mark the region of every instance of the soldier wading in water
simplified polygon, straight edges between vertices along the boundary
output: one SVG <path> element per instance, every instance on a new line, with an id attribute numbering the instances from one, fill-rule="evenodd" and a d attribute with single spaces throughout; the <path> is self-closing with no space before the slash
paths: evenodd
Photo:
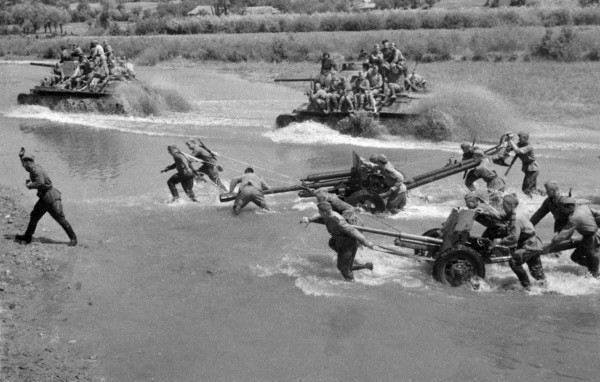
<path id="1" fill-rule="evenodd" d="M 69 246 L 77 246 L 77 237 L 71 226 L 64 216 L 61 199 L 61 193 L 54 187 L 48 175 L 42 167 L 34 163 L 34 159 L 33 155 L 25 154 L 25 149 L 21 148 L 19 155 L 22 165 L 30 175 L 30 179 L 25 182 L 28 189 L 37 189 L 37 195 L 39 198 L 33 209 L 26 232 L 22 235 L 16 235 L 16 240 L 27 244 L 31 243 L 33 235 L 40 220 L 47 211 L 54 219 L 66 232 L 70 240 Z"/>
<path id="2" fill-rule="evenodd" d="M 360 264 L 353 262 L 360 244 L 373 248 L 374 244 L 363 236 L 357 229 L 353 227 L 338 213 L 333 211 L 332 206 L 328 201 L 318 203 L 319 214 L 309 218 L 304 216 L 300 222 L 307 225 L 313 222 L 325 223 L 328 231 L 332 236 L 328 243 L 329 247 L 337 252 L 337 267 L 346 281 L 354 281 L 353 271 L 365 269 L 373 270 L 373 263 Z"/>

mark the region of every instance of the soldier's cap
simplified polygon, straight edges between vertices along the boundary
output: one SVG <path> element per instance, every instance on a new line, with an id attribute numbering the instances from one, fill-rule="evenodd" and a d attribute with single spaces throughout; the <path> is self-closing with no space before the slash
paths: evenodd
<path id="1" fill-rule="evenodd" d="M 321 188 L 319 188 L 314 191 L 314 195 L 317 196 L 321 195 L 325 196 L 329 193 L 327 189 L 323 187 Z"/>
<path id="2" fill-rule="evenodd" d="M 254 171 L 252 167 L 249 167 L 245 169 L 244 173 L 254 173 Z"/>
<path id="3" fill-rule="evenodd" d="M 387 157 L 383 154 L 379 154 L 377 157 L 377 162 L 381 163 L 382 164 L 386 164 L 388 161 Z"/>
<path id="4" fill-rule="evenodd" d="M 27 161 L 32 161 L 33 163 L 34 159 L 34 156 L 31 154 L 24 154 L 21 158 L 22 160 Z"/>
<path id="5" fill-rule="evenodd" d="M 167 148 L 169 152 L 178 151 L 180 151 L 177 146 L 173 145 L 169 145 L 168 148 Z"/>
<path id="6" fill-rule="evenodd" d="M 466 194 L 465 195 L 464 197 L 465 201 L 475 200 L 478 201 L 480 200 L 478 195 L 474 192 L 470 192 Z"/>
<path id="7" fill-rule="evenodd" d="M 517 135 L 522 138 L 526 140 L 529 139 L 529 133 L 525 132 L 519 132 Z"/>
<path id="8" fill-rule="evenodd" d="M 317 205 L 319 212 L 328 212 L 332 211 L 332 208 L 330 203 L 328 202 L 319 202 Z"/>
<path id="9" fill-rule="evenodd" d="M 184 143 L 189 144 L 196 143 L 195 139 L 189 138 L 191 139 L 189 139 Z"/>
<path id="10" fill-rule="evenodd" d="M 484 151 L 482 149 L 478 148 L 477 148 L 473 150 L 473 156 L 479 156 L 483 157 L 484 155 Z"/>
<path id="11" fill-rule="evenodd" d="M 377 163 L 377 155 L 374 154 L 370 156 L 369 161 L 373 163 Z"/>
<path id="12" fill-rule="evenodd" d="M 467 142 L 464 142 L 460 144 L 460 147 L 463 148 L 470 148 L 471 146 L 471 144 Z"/>
<path id="13" fill-rule="evenodd" d="M 566 196 L 561 196 L 563 197 L 559 198 L 559 204 L 563 206 L 576 205 L 576 201 L 574 198 Z"/>
<path id="14" fill-rule="evenodd" d="M 557 182 L 552 180 L 549 180 L 544 183 L 545 188 L 551 190 L 559 190 L 559 186 Z"/>
<path id="15" fill-rule="evenodd" d="M 514 195 L 510 194 L 509 195 L 505 195 L 503 198 L 503 202 L 511 205 L 514 207 L 518 206 L 519 202 L 518 198 Z"/>

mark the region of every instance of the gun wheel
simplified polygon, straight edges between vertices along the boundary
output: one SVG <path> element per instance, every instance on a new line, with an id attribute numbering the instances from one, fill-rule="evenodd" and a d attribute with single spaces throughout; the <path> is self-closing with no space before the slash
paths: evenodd
<path id="1" fill-rule="evenodd" d="M 474 277 L 485 278 L 485 266 L 479 254 L 475 250 L 465 247 L 451 249 L 441 254 L 435 261 L 433 269 L 433 274 L 434 278 L 443 284 L 448 286 L 457 287 L 470 282 Z"/>
<path id="2" fill-rule="evenodd" d="M 352 194 L 346 198 L 346 202 L 355 207 L 359 207 L 363 209 L 372 213 L 379 213 L 385 211 L 385 204 L 383 200 L 377 193 L 367 190 L 361 190 Z"/>
<path id="3" fill-rule="evenodd" d="M 415 255 L 424 257 L 433 258 L 437 254 L 437 250 L 427 251 L 428 250 L 415 249 L 414 252 Z M 441 238 L 442 236 L 442 232 L 440 228 L 434 228 L 436 229 L 431 229 L 423 233 L 422 236 L 424 236 L 434 238 Z"/>

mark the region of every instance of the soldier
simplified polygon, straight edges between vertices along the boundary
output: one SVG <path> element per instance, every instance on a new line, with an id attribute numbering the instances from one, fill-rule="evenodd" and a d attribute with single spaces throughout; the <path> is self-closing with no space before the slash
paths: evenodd
<path id="1" fill-rule="evenodd" d="M 161 170 L 161 173 L 176 169 L 177 173 L 171 176 L 167 182 L 167 184 L 172 195 L 172 203 L 180 197 L 176 188 L 176 184 L 181 183 L 182 187 L 191 200 L 195 202 L 197 201 L 193 190 L 194 172 L 190 162 L 175 145 L 168 146 L 168 151 L 172 156 L 174 160 L 174 163 Z"/>
<path id="2" fill-rule="evenodd" d="M 367 75 L 367 79 L 369 83 L 369 99 L 372 107 L 374 111 L 377 111 L 377 105 L 375 97 L 383 93 L 383 80 L 382 76 L 379 72 L 378 66 L 373 66 Z"/>
<path id="3" fill-rule="evenodd" d="M 91 55 L 90 55 L 89 59 L 94 59 L 97 57 L 105 58 L 103 59 L 106 60 L 106 56 L 103 47 L 99 44 L 97 40 L 93 40 L 90 44 Z"/>
<path id="4" fill-rule="evenodd" d="M 248 167 L 242 176 L 232 179 L 230 185 L 230 193 L 233 193 L 237 184 L 239 184 L 238 194 L 233 207 L 234 212 L 237 216 L 241 211 L 241 209 L 251 202 L 268 211 L 272 211 L 268 207 L 264 198 L 263 190 L 266 190 L 270 188 L 268 184 L 265 181 L 255 174 L 253 168 Z"/>
<path id="5" fill-rule="evenodd" d="M 390 163 L 385 155 L 380 154 L 376 157 L 377 163 L 371 163 L 361 158 L 362 161 L 365 166 L 371 169 L 380 171 L 385 185 L 389 188 L 385 196 L 387 197 L 386 208 L 391 214 L 396 214 L 406 205 L 407 199 L 406 193 L 407 191 L 404 181 L 404 176 Z"/>
<path id="6" fill-rule="evenodd" d="M 78 57 L 79 64 L 69 79 L 68 85 L 74 90 L 80 90 L 80 88 L 86 86 L 82 84 L 85 84 L 89 80 L 92 74 L 93 70 L 92 66 L 89 61 L 84 55 Z"/>
<path id="7" fill-rule="evenodd" d="M 341 77 L 339 89 L 340 98 L 339 99 L 339 103 L 340 111 L 353 112 L 355 107 L 354 95 L 351 82 L 344 77 Z"/>
<path id="8" fill-rule="evenodd" d="M 368 62 L 372 67 L 377 66 L 378 68 L 385 62 L 383 54 L 380 48 L 379 44 L 374 44 L 374 48 L 368 58 Z"/>
<path id="9" fill-rule="evenodd" d="M 518 143 L 513 142 L 514 134 L 510 133 L 508 135 L 508 145 L 515 151 L 515 155 L 522 161 L 522 171 L 525 175 L 523 181 L 522 190 L 527 196 L 532 197 L 532 193 L 537 191 L 537 177 L 539 173 L 539 168 L 536 162 L 532 145 L 529 142 L 529 133 L 521 132 L 517 134 L 519 139 Z"/>
<path id="10" fill-rule="evenodd" d="M 330 104 L 330 98 L 328 92 L 321 88 L 320 83 L 314 83 L 315 88 L 312 94 L 309 92 L 305 93 L 309 96 L 309 99 L 315 109 L 328 113 L 331 111 Z"/>
<path id="11" fill-rule="evenodd" d="M 384 104 L 389 105 L 393 104 L 397 100 L 397 95 L 404 92 L 403 80 L 403 76 L 401 70 L 396 66 L 392 66 L 388 72 L 386 78 L 384 82 L 384 89 L 385 99 Z"/>
<path id="12" fill-rule="evenodd" d="M 351 79 L 352 89 L 355 96 L 355 104 L 358 111 L 362 110 L 365 104 L 369 91 L 369 86 L 368 82 L 365 77 L 365 72 L 359 70 L 358 74 Z"/>
<path id="13" fill-rule="evenodd" d="M 492 201 L 499 202 L 500 196 L 503 192 L 505 188 L 505 181 L 497 175 L 496 171 L 492 169 L 492 162 L 487 158 L 482 150 L 478 148 L 472 151 L 474 161 L 479 161 L 479 164 L 474 168 L 468 171 L 465 181 L 465 185 L 470 191 L 474 191 L 478 188 L 473 183 L 479 179 L 483 179 L 486 183 L 488 192 Z"/>
<path id="14" fill-rule="evenodd" d="M 60 48 L 61 52 L 60 55 L 60 59 L 59 63 L 62 63 L 66 61 L 70 61 L 71 59 L 71 55 L 66 46 L 65 45 L 61 45 Z"/>
<path id="15" fill-rule="evenodd" d="M 343 86 L 340 79 L 334 71 L 331 75 L 331 79 L 329 85 L 326 89 L 329 99 L 329 103 L 332 111 L 339 112 L 340 102 L 339 104 L 341 94 L 340 93 L 341 86 Z"/>
<path id="16" fill-rule="evenodd" d="M 576 230 L 582 237 L 582 241 L 572 254 L 571 259 L 576 263 L 587 267 L 593 277 L 598 278 L 600 275 L 599 271 L 600 257 L 600 209 L 590 207 L 589 205 L 576 205 L 576 201 L 570 197 L 562 197 L 559 202 L 564 215 L 568 216 L 568 223 L 552 240 L 553 244 L 570 239 Z"/>
<path id="17" fill-rule="evenodd" d="M 554 181 L 548 181 L 544 184 L 547 197 L 537 211 L 534 213 L 530 219 L 531 223 L 535 226 L 550 212 L 553 216 L 555 221 L 554 224 L 554 232 L 557 233 L 563 230 L 569 220 L 569 216 L 564 214 L 560 203 L 561 195 L 558 183 Z"/>
<path id="18" fill-rule="evenodd" d="M 75 43 L 73 43 L 70 55 L 73 58 L 80 59 L 78 58 L 83 57 L 85 56 L 83 51 L 79 45 Z"/>
<path id="19" fill-rule="evenodd" d="M 226 192 L 227 188 L 224 186 L 220 180 L 217 166 L 217 162 L 215 154 L 208 150 L 203 144 L 200 147 L 194 139 L 191 139 L 186 142 L 186 144 L 191 151 L 193 156 L 203 162 L 202 166 L 197 169 L 197 173 L 198 172 L 205 174 L 210 178 L 212 182 L 218 186 L 220 190 Z"/>
<path id="20" fill-rule="evenodd" d="M 483 238 L 492 239 L 501 238 L 506 236 L 508 232 L 507 225 L 502 219 L 501 214 L 488 204 L 484 202 L 482 198 L 474 192 L 469 192 L 464 197 L 467 208 L 476 210 L 475 221 L 487 228 L 482 235 Z"/>
<path id="21" fill-rule="evenodd" d="M 363 236 L 357 229 L 349 225 L 347 221 L 338 213 L 332 210 L 332 205 L 328 202 L 320 202 L 317 206 L 320 213 L 310 218 L 306 217 L 302 218 L 301 223 L 308 225 L 312 222 L 317 222 L 324 223 L 332 237 L 327 245 L 337 253 L 337 267 L 346 281 L 354 281 L 353 271 L 364 269 L 373 270 L 373 263 L 360 264 L 353 262 L 358 249 L 359 243 L 364 245 L 369 248 L 373 248 L 374 244 Z"/>
<path id="22" fill-rule="evenodd" d="M 469 160 L 473 158 L 473 152 L 476 147 L 472 145 L 473 144 L 466 142 L 462 142 L 464 143 L 461 143 L 460 147 L 463 153 L 462 160 L 463 161 Z"/>
<path id="23" fill-rule="evenodd" d="M 330 83 L 332 71 L 333 72 L 338 70 L 337 64 L 330 58 L 330 53 L 324 52 L 322 56 L 320 74 L 314 79 L 324 87 L 328 87 Z"/>
<path id="24" fill-rule="evenodd" d="M 109 61 L 114 59 L 114 53 L 112 47 L 108 44 L 107 40 L 103 40 L 102 46 L 107 60 Z"/>
<path id="25" fill-rule="evenodd" d="M 356 208 L 349 204 L 343 201 L 336 195 L 328 192 L 326 188 L 320 188 L 312 192 L 316 198 L 318 203 L 327 202 L 331 204 L 333 211 L 343 216 L 346 221 L 351 224 L 354 225 L 364 226 L 364 224 L 358 215 Z"/>
<path id="26" fill-rule="evenodd" d="M 495 244 L 507 246 L 514 249 L 511 251 L 512 258 L 509 262 L 509 266 L 517 276 L 522 286 L 526 289 L 530 289 L 531 283 L 527 274 L 523 267 L 523 263 L 527 263 L 531 274 L 536 280 L 541 281 L 545 280 L 545 277 L 540 257 L 543 249 L 541 240 L 537 236 L 531 222 L 522 215 L 515 212 L 519 202 L 515 196 L 511 195 L 506 195 L 503 199 L 503 207 L 504 211 L 503 220 L 508 223 L 508 234 L 506 237 L 494 239 Z"/>
<path id="27" fill-rule="evenodd" d="M 64 216 L 60 191 L 54 187 L 48 175 L 42 167 L 34 163 L 34 159 L 33 155 L 25 154 L 25 149 L 21 148 L 19 155 L 22 165 L 30 175 L 30 179 L 25 182 L 28 189 L 37 189 L 37 195 L 39 199 L 31 212 L 30 219 L 26 232 L 22 235 L 15 235 L 16 240 L 27 244 L 31 243 L 33 235 L 40 220 L 47 211 L 52 217 L 64 230 L 70 239 L 69 246 L 77 246 L 77 237 L 71 226 Z"/>
<path id="28" fill-rule="evenodd" d="M 103 55 L 102 56 L 98 56 L 94 59 L 94 63 L 93 70 L 84 89 L 96 92 L 102 91 L 104 86 L 108 82 L 109 76 L 109 70 L 107 65 L 106 60 Z M 94 82 L 94 79 L 97 79 L 97 82 Z"/>
<path id="29" fill-rule="evenodd" d="M 405 78 L 408 77 L 408 67 L 406 64 L 406 60 L 401 51 L 397 48 L 395 43 L 391 43 L 391 48 L 394 52 L 394 57 L 392 61 L 392 68 L 396 67 L 404 76 Z"/>
<path id="30" fill-rule="evenodd" d="M 54 86 L 60 84 L 62 81 L 64 76 L 62 68 L 60 63 L 57 63 L 52 67 L 50 77 L 50 81 L 49 86 Z"/>

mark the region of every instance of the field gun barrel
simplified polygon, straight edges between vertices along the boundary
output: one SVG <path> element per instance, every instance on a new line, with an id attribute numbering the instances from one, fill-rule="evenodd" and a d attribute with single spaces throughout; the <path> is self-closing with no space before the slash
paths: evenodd
<path id="1" fill-rule="evenodd" d="M 328 180 L 338 178 L 349 178 L 352 174 L 352 170 L 345 170 L 341 171 L 326 172 L 314 174 L 309 175 L 300 181 L 314 182 L 324 180 Z"/>
<path id="2" fill-rule="evenodd" d="M 405 241 L 413 243 L 424 244 L 433 246 L 437 248 L 442 245 L 443 241 L 442 239 L 410 234 L 405 233 L 401 232 L 395 232 L 376 229 L 367 227 L 351 225 L 356 229 L 363 232 L 375 233 L 376 234 L 395 237 Z"/>
<path id="3" fill-rule="evenodd" d="M 554 244 L 551 243 L 546 245 L 543 249 L 542 254 L 546 254 L 558 252 L 565 250 L 577 248 L 581 242 L 582 238 L 579 239 L 571 240 L 567 240 Z"/>
<path id="4" fill-rule="evenodd" d="M 35 66 L 49 67 L 53 67 L 56 65 L 54 64 L 44 63 L 30 62 L 30 65 Z"/>
<path id="5" fill-rule="evenodd" d="M 263 194 L 266 195 L 306 190 L 307 188 L 314 189 L 325 187 L 331 187 L 345 181 L 345 179 L 335 179 L 324 182 L 318 182 L 310 183 L 302 185 L 297 185 L 281 187 L 277 187 L 266 190 L 263 190 Z M 236 199 L 238 193 L 224 193 L 219 195 L 220 202 L 226 202 L 231 201 Z"/>
<path id="6" fill-rule="evenodd" d="M 478 163 L 474 160 L 470 160 L 462 162 L 436 170 L 432 171 L 428 173 L 417 176 L 412 179 L 415 181 L 405 184 L 408 190 L 419 187 L 421 186 L 447 177 L 470 169 L 476 167 Z"/>
<path id="7" fill-rule="evenodd" d="M 311 82 L 316 81 L 312 78 L 277 78 L 279 79 L 274 79 L 274 82 Z"/>

